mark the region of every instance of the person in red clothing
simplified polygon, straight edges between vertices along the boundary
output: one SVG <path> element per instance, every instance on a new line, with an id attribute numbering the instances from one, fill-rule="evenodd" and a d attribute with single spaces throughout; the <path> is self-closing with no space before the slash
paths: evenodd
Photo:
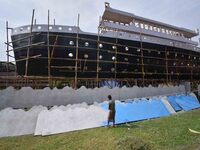
<path id="1" fill-rule="evenodd" d="M 112 122 L 113 122 L 113 128 L 115 125 L 115 111 L 116 113 L 115 106 L 115 101 L 113 100 L 112 99 L 111 95 L 108 95 L 109 105 L 108 109 L 109 108 L 108 122 L 108 126 L 109 126 L 109 123 Z"/>

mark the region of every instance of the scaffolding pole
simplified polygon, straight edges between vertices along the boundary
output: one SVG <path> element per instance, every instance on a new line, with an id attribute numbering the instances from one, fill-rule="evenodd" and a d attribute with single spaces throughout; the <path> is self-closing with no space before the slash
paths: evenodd
<path id="1" fill-rule="evenodd" d="M 142 69 L 141 67 L 142 71 L 142 84 L 144 87 L 144 75 L 145 77 L 144 67 L 143 54 L 143 47 L 142 36 L 141 29 L 140 31 L 140 44 L 141 58 L 141 65 Z"/>
<path id="2" fill-rule="evenodd" d="M 28 73 L 28 67 L 29 59 L 29 55 L 30 47 L 29 46 L 31 45 L 32 41 L 32 35 L 31 37 L 32 33 L 34 19 L 34 15 L 35 11 L 34 8 L 32 14 L 31 27 L 30 32 L 30 36 L 28 44 L 29 45 L 27 51 L 26 64 L 25 68 L 26 66 L 25 71 L 25 77 L 27 77 Z"/>
<path id="3" fill-rule="evenodd" d="M 165 49 L 165 62 L 166 76 L 166 80 L 168 85 L 168 79 L 169 81 L 168 76 L 168 60 L 167 53 L 168 55 L 167 48 L 166 46 Z"/>
<path id="4" fill-rule="evenodd" d="M 99 47 L 100 41 L 99 42 L 100 38 L 100 35 L 99 37 L 100 31 L 100 25 L 101 17 L 99 17 L 99 22 L 98 31 L 97 44 L 97 65 L 96 78 L 96 83 L 98 88 L 99 86 L 99 53 L 100 55 L 99 51 Z"/>
<path id="5" fill-rule="evenodd" d="M 77 69 L 78 63 L 78 53 L 79 39 L 79 22 L 80 14 L 78 14 L 77 25 L 77 29 L 76 42 L 76 55 L 75 68 L 75 89 L 77 89 L 77 82 L 78 80 L 77 77 L 78 79 L 77 75 L 78 67 Z"/>
<path id="6" fill-rule="evenodd" d="M 48 52 L 48 83 L 50 87 L 51 85 L 51 78 L 50 80 L 51 73 L 51 69 L 50 65 L 51 67 L 51 63 L 50 60 L 51 62 L 50 55 L 50 46 L 49 42 L 50 44 L 49 37 L 49 26 L 50 22 L 49 24 L 50 19 L 49 15 L 50 17 L 50 12 L 48 9 L 48 27 L 47 38 L 47 42 L 48 48 L 47 46 Z"/>
<path id="7" fill-rule="evenodd" d="M 118 36 L 118 28 L 116 31 L 115 47 L 115 61 L 114 59 L 115 65 L 115 71 L 114 74 L 115 72 L 114 77 L 116 83 L 117 73 L 117 50 Z"/>
<path id="8" fill-rule="evenodd" d="M 6 50 L 7 54 L 7 61 L 6 65 L 7 69 L 7 78 L 9 75 L 9 46 L 8 41 L 9 43 L 8 30 L 8 21 L 6 21 L 6 30 L 7 44 L 7 52 Z M 6 80 L 6 86 L 8 86 L 8 80 Z"/>

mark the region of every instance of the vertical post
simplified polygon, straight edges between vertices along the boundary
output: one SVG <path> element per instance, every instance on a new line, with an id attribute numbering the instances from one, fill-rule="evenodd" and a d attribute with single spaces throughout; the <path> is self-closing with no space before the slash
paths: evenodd
<path id="1" fill-rule="evenodd" d="M 25 71 L 25 76 L 26 78 L 28 74 L 28 70 L 29 56 L 30 47 L 32 44 L 31 45 L 32 41 L 32 36 L 31 38 L 32 33 L 34 18 L 34 14 L 35 10 L 33 9 L 32 15 L 31 26 L 30 32 L 30 36 L 28 44 L 27 55 L 26 60 L 26 64 L 25 68 L 26 66 Z"/>
<path id="2" fill-rule="evenodd" d="M 7 52 L 6 50 L 7 54 L 7 61 L 6 65 L 7 69 L 7 78 L 9 75 L 9 42 L 8 29 L 8 21 L 6 21 L 6 29 L 7 43 Z M 8 86 L 8 78 L 6 81 L 6 86 Z"/>
<path id="3" fill-rule="evenodd" d="M 36 18 L 34 21 L 34 25 L 36 25 Z"/>
<path id="4" fill-rule="evenodd" d="M 48 52 L 48 81 L 49 87 L 51 83 L 50 82 L 50 75 L 51 73 L 50 70 L 51 72 L 50 67 L 50 47 L 49 43 L 50 45 L 49 36 L 49 24 L 50 16 L 49 18 L 50 14 L 50 12 L 48 9 L 48 27 L 47 38 Z"/>
<path id="5" fill-rule="evenodd" d="M 76 54 L 75 67 L 75 89 L 77 89 L 77 75 L 78 67 L 77 69 L 78 63 L 78 50 L 79 42 L 78 44 L 79 40 L 79 20 L 80 14 L 78 14 L 77 26 L 77 30 L 76 43 Z"/>
<path id="6" fill-rule="evenodd" d="M 165 60 L 166 74 L 166 80 L 168 85 L 168 79 L 169 81 L 168 76 L 168 62 L 167 51 L 167 47 L 165 47 Z"/>
<path id="7" fill-rule="evenodd" d="M 140 46 L 141 54 L 141 65 L 142 69 L 141 67 L 142 71 L 142 84 L 144 87 L 144 75 L 145 77 L 144 71 L 144 67 L 143 54 L 143 46 L 142 39 L 141 26 L 140 29 L 140 44 L 141 48 Z"/>
<path id="8" fill-rule="evenodd" d="M 54 26 L 55 24 L 55 18 L 54 20 Z"/>
<path id="9" fill-rule="evenodd" d="M 96 77 L 96 82 L 98 88 L 99 86 L 99 44 L 100 36 L 99 38 L 100 30 L 100 17 L 99 20 L 99 24 L 98 29 L 98 33 L 97 46 L 97 64 Z"/>
<path id="10" fill-rule="evenodd" d="M 116 39 L 115 43 L 116 41 L 115 46 L 116 46 L 115 49 L 115 76 L 114 74 L 115 81 L 116 83 L 116 79 L 117 69 L 117 50 L 118 36 L 118 30 L 116 30 Z"/>

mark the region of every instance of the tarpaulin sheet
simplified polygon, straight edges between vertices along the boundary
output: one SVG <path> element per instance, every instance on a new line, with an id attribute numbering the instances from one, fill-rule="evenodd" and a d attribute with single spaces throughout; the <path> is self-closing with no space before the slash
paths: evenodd
<path id="1" fill-rule="evenodd" d="M 191 96 L 186 96 L 182 95 L 180 96 L 176 99 L 176 103 L 180 106 L 181 106 L 183 110 L 188 111 L 194 109 L 200 108 L 200 105 L 198 101 L 195 97 Z"/>
<path id="2" fill-rule="evenodd" d="M 182 107 L 181 107 L 177 104 L 176 99 L 179 99 L 180 96 L 168 96 L 167 98 L 169 102 L 174 109 L 175 111 L 179 111 L 182 110 Z"/>
<path id="3" fill-rule="evenodd" d="M 136 121 L 148 119 L 161 117 L 164 116 L 169 116 L 170 114 L 170 113 L 162 102 L 161 100 L 138 100 L 140 101 L 124 102 L 116 102 L 116 115 L 115 120 L 116 124 L 119 124 L 123 123 Z M 108 103 L 103 103 L 101 106 L 102 108 L 107 109 L 108 109 Z M 104 122 L 104 125 L 106 125 L 106 122 Z"/>

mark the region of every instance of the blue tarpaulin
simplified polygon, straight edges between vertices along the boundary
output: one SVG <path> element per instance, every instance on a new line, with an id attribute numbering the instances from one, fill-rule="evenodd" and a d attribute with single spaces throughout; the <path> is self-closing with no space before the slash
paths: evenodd
<path id="1" fill-rule="evenodd" d="M 190 95 L 179 95 L 177 96 L 168 96 L 168 100 L 172 106 L 175 110 L 176 111 L 182 110 L 182 109 L 186 111 L 192 110 L 193 109 L 200 108 L 200 105 L 198 99 Z"/>
<path id="2" fill-rule="evenodd" d="M 183 109 L 177 104 L 176 99 L 179 99 L 180 96 L 168 96 L 168 98 L 167 98 L 172 107 L 173 107 L 175 111 L 179 111 Z"/>
<path id="3" fill-rule="evenodd" d="M 136 101 L 128 102 L 116 102 L 116 116 L 115 120 L 116 124 L 119 124 L 129 122 L 138 121 L 148 119 L 161 117 L 170 115 L 170 113 L 162 102 L 163 101 L 157 100 L 143 100 L 145 99 L 135 102 Z M 102 103 L 101 107 L 107 110 L 108 110 L 108 103 Z M 106 125 L 106 123 L 103 124 Z"/>
<path id="4" fill-rule="evenodd" d="M 194 109 L 200 108 L 200 105 L 198 101 L 195 97 L 191 96 L 186 96 L 180 95 L 178 99 L 176 99 L 177 104 L 183 108 L 183 110 L 188 111 Z"/>

